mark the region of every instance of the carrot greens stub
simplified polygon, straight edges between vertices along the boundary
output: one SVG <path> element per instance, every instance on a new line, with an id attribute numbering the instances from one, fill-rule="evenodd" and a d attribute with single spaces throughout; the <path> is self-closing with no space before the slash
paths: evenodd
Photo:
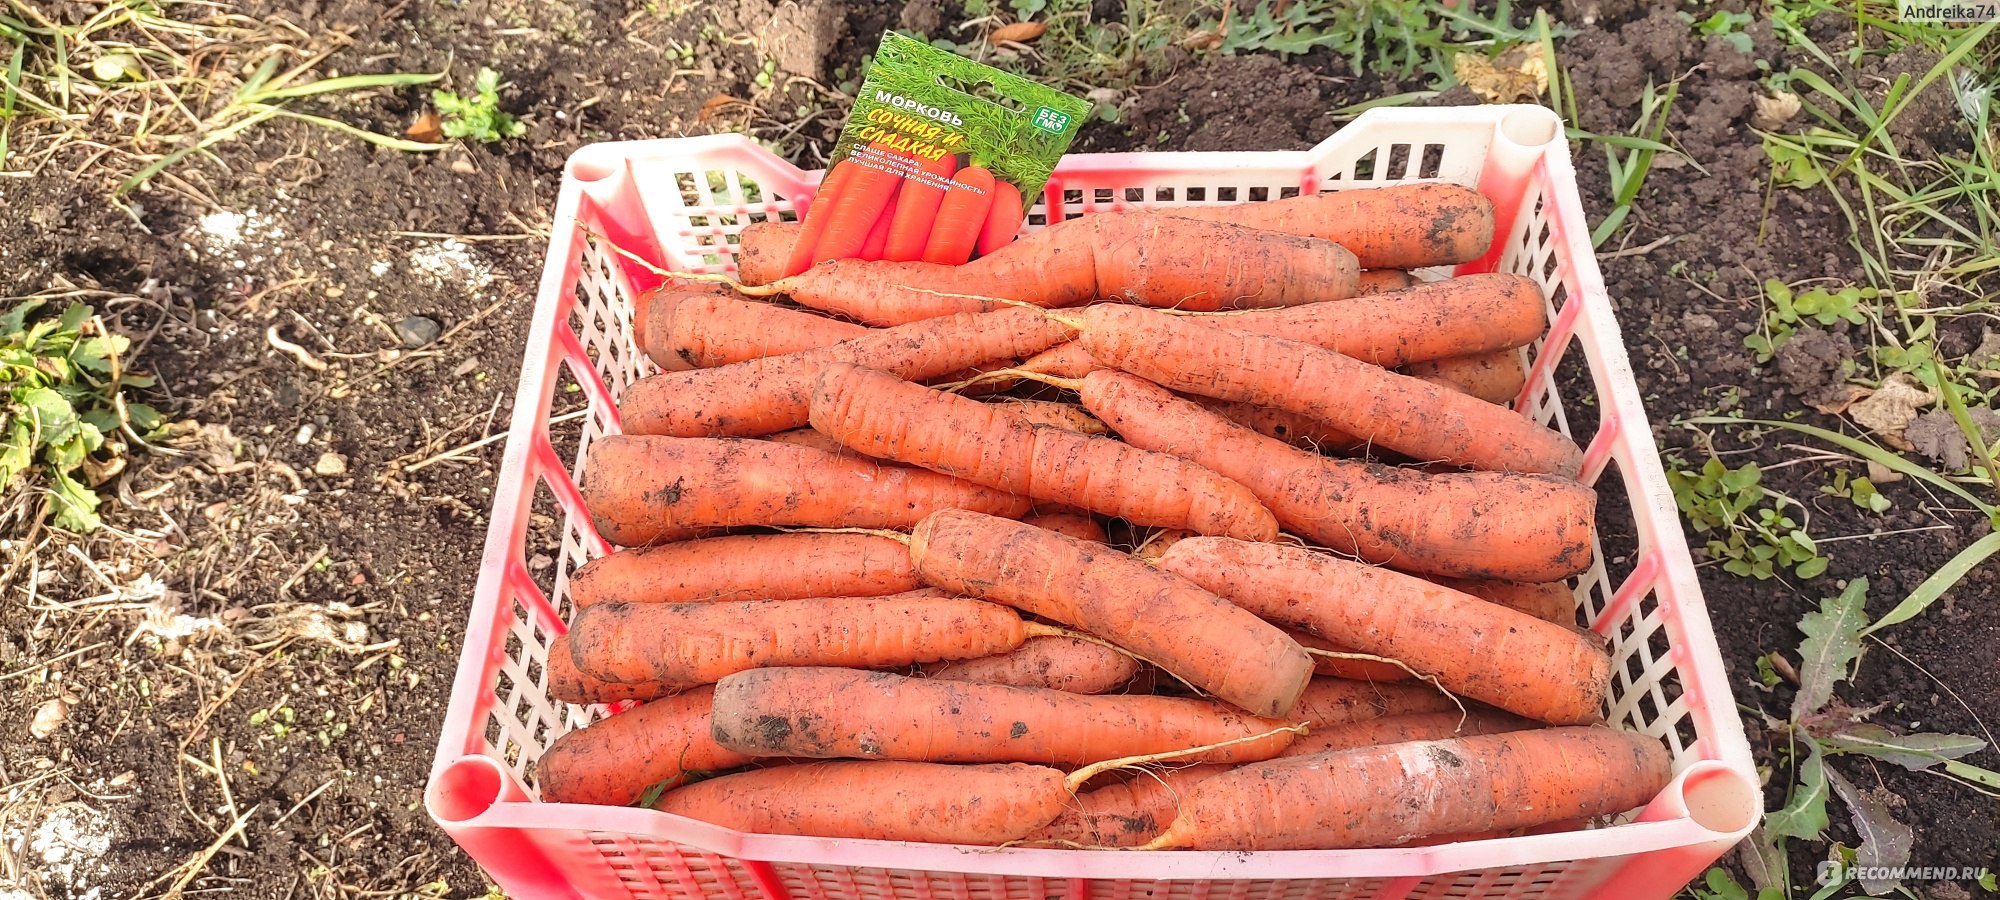
<path id="1" fill-rule="evenodd" d="M 831 158 L 828 174 L 806 209 L 806 227 L 787 267 L 788 275 L 828 259 L 855 258 L 959 264 L 1010 244 L 1090 108 L 1089 102 L 890 31 L 883 36 Z"/>

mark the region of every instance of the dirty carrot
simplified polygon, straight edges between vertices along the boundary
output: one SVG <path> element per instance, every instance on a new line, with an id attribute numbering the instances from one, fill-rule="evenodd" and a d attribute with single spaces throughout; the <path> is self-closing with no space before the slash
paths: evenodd
<path id="1" fill-rule="evenodd" d="M 1132 652 L 1203 691 L 1259 715 L 1280 716 L 1290 712 L 1312 675 L 1311 656 L 1275 627 L 1186 580 L 1109 547 L 976 512 L 947 509 L 927 517 L 911 534 L 911 559 L 923 580 L 940 588 L 1003 603 L 1088 632 Z"/>
<path id="2" fill-rule="evenodd" d="M 538 782 L 543 802 L 627 805 L 636 801 L 653 784 L 676 786 L 687 776 L 749 765 L 755 758 L 717 746 L 710 733 L 712 687 L 702 686 L 678 695 L 655 700 L 558 737 L 537 761 Z"/>
<path id="3" fill-rule="evenodd" d="M 1167 214 L 1232 223 L 1330 240 L 1349 248 L 1368 269 L 1408 269 L 1468 262 L 1483 256 L 1493 241 L 1495 224 L 1492 203 L 1472 189 L 1444 183 L 1418 183 L 1390 187 L 1325 191 L 1283 199 L 1223 206 L 1186 207 L 1161 210 Z"/>
<path id="4" fill-rule="evenodd" d="M 1148 849 L 1182 848 L 1216 850 L 1334 849 L 1391 845 L 1430 835 L 1491 831 L 1619 812 L 1647 803 L 1665 787 L 1672 774 L 1671 756 L 1657 739 L 1601 727 L 1565 727 L 1378 746 L 1254 764 L 1201 781 L 1182 797 L 1178 817 Z"/>
<path id="5" fill-rule="evenodd" d="M 1576 626 L 1576 596 L 1568 584 L 1559 582 L 1539 583 L 1524 583 L 1487 579 L 1470 579 L 1427 576 L 1428 580 L 1496 604 L 1517 610 L 1543 620 L 1566 626 Z"/>
<path id="6" fill-rule="evenodd" d="M 1027 513 L 1030 504 L 1026 499 L 918 469 L 886 466 L 859 459 L 765 441 L 614 435 L 593 444 L 583 494 L 599 533 L 614 544 L 630 547 L 689 536 L 691 530 L 710 527 L 773 526 L 908 528 L 936 509 L 978 509 L 1012 517 Z"/>
<path id="7" fill-rule="evenodd" d="M 1610 657 L 1584 637 L 1562 627 L 1413 577 L 1301 548 L 1199 536 L 1176 543 L 1159 561 L 1161 568 L 1184 577 L 1269 620 L 1309 629 L 1339 644 L 1401 661 L 1451 692 L 1555 725 L 1600 722 L 1610 677 Z"/>
<path id="8" fill-rule="evenodd" d="M 1240 762 L 1272 758 L 1295 738 L 1283 722 L 1250 715 L 1219 702 L 1173 697 L 1087 695 L 1055 690 L 939 680 L 835 668 L 763 668 L 730 675 L 716 684 L 712 732 L 720 745 L 754 756 L 889 759 L 932 762 L 1042 762 L 1067 765 L 1198 747 L 1246 738 L 1252 740 L 1202 752 L 1189 762 Z"/>
<path id="9" fill-rule="evenodd" d="M 956 766 L 913 762 L 824 762 L 754 770 L 704 781 L 664 794 L 653 809 L 749 833 L 994 846 L 1021 839 L 1053 819 L 1069 800 L 1059 769 L 1021 764 Z"/>
<path id="10" fill-rule="evenodd" d="M 1365 296 L 1404 289 L 1418 284 L 1419 280 L 1408 271 L 1396 269 L 1368 269 L 1361 272 L 1358 279 L 1356 297 Z"/>
<path id="11" fill-rule="evenodd" d="M 1309 723 L 1313 733 L 1337 726 L 1384 717 L 1433 712 L 1461 713 L 1460 706 L 1454 699 L 1427 683 L 1412 682 L 1387 684 L 1326 677 L 1314 677 L 1287 719 Z"/>
<path id="12" fill-rule="evenodd" d="M 919 668 L 919 674 L 933 679 L 1047 689 L 1082 694 L 1104 694 L 1128 683 L 1138 671 L 1139 664 L 1128 655 L 1100 643 L 1061 635 L 1039 635 L 1029 638 L 1017 649 L 992 656 L 927 664 Z"/>
<path id="13" fill-rule="evenodd" d="M 1206 327 L 1155 311 L 1113 304 L 1098 304 L 1064 317 L 1081 326 L 1080 341 L 1096 360 L 1171 388 L 1215 398 L 1275 407 L 1306 415 L 1415 459 L 1439 461 L 1486 470 L 1577 475 L 1583 453 L 1570 439 L 1515 412 L 1312 345 L 1233 329 Z"/>
<path id="14" fill-rule="evenodd" d="M 729 297 L 731 292 L 721 284 L 687 283 L 669 283 L 642 293 L 634 300 L 632 333 L 641 350 L 658 365 L 667 370 L 691 368 L 669 347 L 669 331 L 683 303 L 714 297 Z"/>
<path id="15" fill-rule="evenodd" d="M 766 220 L 753 223 L 745 227 L 739 236 L 739 245 L 735 258 L 738 283 L 748 286 L 760 286 L 785 277 L 788 259 L 804 228 L 801 223 Z"/>
<path id="16" fill-rule="evenodd" d="M 1092 517 L 1086 514 L 1070 512 L 1050 512 L 1031 515 L 1021 518 L 1023 523 L 1079 539 L 1099 543 L 1106 543 L 1108 538 L 1104 528 Z"/>
<path id="17" fill-rule="evenodd" d="M 577 669 L 570 647 L 569 637 L 566 633 L 551 640 L 545 664 L 547 693 L 550 698 L 572 703 L 597 704 L 631 700 L 649 701 L 668 695 L 674 691 L 667 685 L 656 682 L 629 684 L 607 681 L 586 675 Z"/>
<path id="18" fill-rule="evenodd" d="M 795 533 L 726 536 L 620 551 L 592 561 L 573 573 L 569 582 L 571 602 L 581 608 L 602 602 L 650 602 L 654 603 L 883 596 L 922 588 L 909 562 L 906 546 L 897 540 L 874 535 L 845 533 Z"/>
<path id="19" fill-rule="evenodd" d="M 755 436 L 806 425 L 811 393 L 821 371 L 830 364 L 844 362 L 880 369 L 913 381 L 934 378 L 992 359 L 1026 356 L 1065 340 L 1074 332 L 1033 310 L 1014 308 L 987 313 L 949 316 L 876 331 L 820 349 L 689 372 L 663 372 L 642 379 L 627 389 L 619 405 L 625 433 L 685 436 Z"/>
<path id="20" fill-rule="evenodd" d="M 1519 395 L 1526 382 L 1526 370 L 1520 354 L 1512 350 L 1496 350 L 1413 363 L 1404 368 L 1405 373 L 1461 392 L 1493 404 L 1510 405 Z"/>
<path id="21" fill-rule="evenodd" d="M 1481 707 L 1475 707 L 1462 712 L 1458 710 L 1408 714 L 1363 720 L 1339 726 L 1313 729 L 1308 735 L 1297 739 L 1280 755 L 1287 758 L 1311 755 L 1377 745 L 1511 732 L 1543 727 L 1538 723 L 1507 713 Z"/>
<path id="22" fill-rule="evenodd" d="M 1409 681 L 1414 677 L 1411 672 L 1393 662 L 1364 658 L 1350 648 L 1344 647 L 1303 629 L 1295 628 L 1281 628 L 1294 640 L 1309 650 L 1325 651 L 1313 654 L 1316 675 L 1370 682 L 1386 682 Z M 1324 653 L 1348 654 L 1343 656 L 1329 656 Z"/>
<path id="23" fill-rule="evenodd" d="M 710 683 L 730 674 L 762 666 L 892 666 L 989 656 L 1018 648 L 1028 632 L 1016 611 L 1000 605 L 920 591 L 883 597 L 651 604 L 604 603 L 580 611 L 569 635 L 576 664 L 586 675 L 626 683 L 653 682 L 689 686 Z"/>
<path id="24" fill-rule="evenodd" d="M 1180 458 L 1144 450 L 1116 440 L 1050 428 L 1036 428 L 978 401 L 912 384 L 872 369 L 837 364 L 826 367 L 811 401 L 811 425 L 863 454 L 911 464 L 1003 491 L 1151 525 L 1264 540 L 1276 538 L 1277 522 L 1246 488 Z"/>
<path id="25" fill-rule="evenodd" d="M 1084 378 L 1080 392 L 1081 402 L 1131 445 L 1183 456 L 1247 487 L 1291 531 L 1319 544 L 1402 570 L 1460 576 L 1548 581 L 1582 572 L 1590 564 L 1595 506 L 1594 491 L 1562 478 L 1482 472 L 1435 474 L 1365 462 L 1327 458 L 1257 434 L 1141 378 L 1101 370 Z"/>
<path id="26" fill-rule="evenodd" d="M 826 347 L 871 333 L 867 327 L 765 302 L 715 294 L 685 295 L 668 308 L 656 301 L 648 329 L 640 333 L 647 352 L 665 370 L 679 370 L 716 367 L 749 360 Z"/>
<path id="27" fill-rule="evenodd" d="M 1229 765 L 1199 764 L 1143 771 L 1128 782 L 1106 785 L 1077 795 L 1073 803 L 1045 827 L 1027 836 L 1028 843 L 1047 842 L 1085 847 L 1136 847 L 1153 839 L 1175 818 L 1180 796 L 1201 781 L 1231 769 Z"/>
<path id="28" fill-rule="evenodd" d="M 1039 400 L 1004 398 L 987 402 L 993 408 L 1010 415 L 1033 426 L 1056 428 L 1081 434 L 1100 435 L 1107 433 L 1108 429 L 1104 424 L 1073 404 Z"/>

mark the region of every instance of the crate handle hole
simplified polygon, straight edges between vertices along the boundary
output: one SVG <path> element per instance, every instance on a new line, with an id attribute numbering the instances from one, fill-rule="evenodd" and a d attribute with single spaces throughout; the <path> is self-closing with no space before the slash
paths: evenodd
<path id="1" fill-rule="evenodd" d="M 1722 834 L 1746 833 L 1761 815 L 1761 791 L 1756 781 L 1738 769 L 1717 761 L 1702 761 L 1690 766 L 1682 778 L 1680 789 L 1682 800 L 1691 818 L 1705 829 Z"/>
<path id="2" fill-rule="evenodd" d="M 1561 133 L 1561 121 L 1552 110 L 1538 106 L 1524 106 L 1506 114 L 1500 122 L 1500 133 L 1508 140 L 1519 145 L 1534 147 L 1545 145 L 1556 139 Z"/>
<path id="3" fill-rule="evenodd" d="M 474 755 L 461 758 L 451 763 L 432 780 L 429 803 L 433 817 L 441 823 L 461 823 L 477 818 L 505 799 L 507 774 L 499 761 L 490 757 Z"/>
<path id="4" fill-rule="evenodd" d="M 618 173 L 625 163 L 625 157 L 618 151 L 603 144 L 592 144 L 579 149 L 571 155 L 566 164 L 567 174 L 580 183 L 590 183 L 604 180 Z"/>

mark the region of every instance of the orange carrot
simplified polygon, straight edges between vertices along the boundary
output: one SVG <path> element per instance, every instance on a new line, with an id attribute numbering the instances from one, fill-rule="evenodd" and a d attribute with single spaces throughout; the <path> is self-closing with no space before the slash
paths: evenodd
<path id="1" fill-rule="evenodd" d="M 570 600 L 580 608 L 603 602 L 650 602 L 657 603 L 883 596 L 921 588 L 902 543 L 886 537 L 846 533 L 796 533 L 788 534 L 726 536 L 616 552 L 588 563 L 570 577 Z"/>
<path id="2" fill-rule="evenodd" d="M 1028 842 L 1047 842 L 1091 848 L 1139 846 L 1156 837 L 1175 817 L 1180 797 L 1199 782 L 1231 769 L 1228 765 L 1204 764 L 1143 771 L 1129 782 L 1107 785 L 1077 795 L 1073 803 L 1045 827 L 1027 836 Z"/>
<path id="3" fill-rule="evenodd" d="M 1319 544 L 1378 563 L 1417 572 L 1542 581 L 1575 575 L 1590 565 L 1595 492 L 1572 481 L 1551 477 L 1479 472 L 1437 475 L 1375 464 L 1322 457 L 1258 435 L 1140 378 L 1101 370 L 1083 380 L 1081 398 L 1086 406 L 1131 445 L 1183 456 L 1246 486 L 1288 529 Z"/>
<path id="4" fill-rule="evenodd" d="M 642 335 L 649 355 L 664 369 L 711 368 L 758 358 L 783 355 L 828 346 L 871 333 L 866 327 L 768 303 L 731 296 L 703 294 L 684 297 L 665 310 L 656 301 L 651 332 Z"/>
<path id="5" fill-rule="evenodd" d="M 747 225 L 739 235 L 739 244 L 735 259 L 738 283 L 748 286 L 764 285 L 786 276 L 785 268 L 794 247 L 805 228 L 801 223 L 764 220 Z"/>
<path id="6" fill-rule="evenodd" d="M 1567 583 L 1523 583 L 1486 579 L 1469 579 L 1427 576 L 1428 580 L 1493 603 L 1519 611 L 1543 620 L 1566 626 L 1575 626 L 1577 622 L 1575 594 Z"/>
<path id="7" fill-rule="evenodd" d="M 1454 700 L 1427 683 L 1385 684 L 1315 676 L 1311 681 L 1296 707 L 1287 718 L 1291 720 L 1309 722 L 1313 734 L 1353 723 L 1386 717 L 1435 712 L 1460 713 Z"/>
<path id="8" fill-rule="evenodd" d="M 1290 712 L 1311 677 L 1312 663 L 1308 654 L 1279 630 L 1192 583 L 1111 548 L 975 512 L 948 509 L 929 516 L 912 532 L 911 559 L 921 577 L 937 587 L 1002 603 L 1087 631 L 1133 652 L 1209 694 L 1260 715 L 1279 716 Z"/>
<path id="9" fill-rule="evenodd" d="M 1139 664 L 1127 655 L 1098 643 L 1060 635 L 1038 635 L 1027 639 L 1018 649 L 988 657 L 935 663 L 922 666 L 919 670 L 923 676 L 935 679 L 1047 689 L 1082 694 L 1104 694 L 1128 683 L 1137 672 Z"/>
<path id="10" fill-rule="evenodd" d="M 752 763 L 755 758 L 719 747 L 710 734 L 711 687 L 703 686 L 679 695 L 651 702 L 558 737 L 536 762 L 542 802 L 624 805 L 633 803 L 653 784 L 676 786 L 689 775 L 734 768 Z"/>
<path id="11" fill-rule="evenodd" d="M 795 276 L 809 269 L 814 261 L 814 252 L 827 230 L 832 219 L 832 208 L 846 192 L 848 183 L 862 170 L 853 160 L 843 160 L 835 163 L 829 168 L 812 197 L 806 213 L 802 214 L 803 225 L 781 269 L 781 277 Z"/>
<path id="12" fill-rule="evenodd" d="M 1417 183 L 1389 187 L 1325 191 L 1286 199 L 1222 206 L 1187 207 L 1161 210 L 1167 214 L 1232 223 L 1331 240 L 1349 248 L 1367 269 L 1408 269 L 1468 262 L 1481 257 L 1491 245 L 1495 225 L 1492 203 L 1469 188 L 1444 183 Z"/>
<path id="13" fill-rule="evenodd" d="M 749 833 L 794 835 L 993 846 L 1018 840 L 1049 822 L 1069 799 L 1062 771 L 1022 764 L 961 766 L 900 762 L 829 762 L 762 769 L 708 780 L 665 794 L 654 809 Z"/>
<path id="14" fill-rule="evenodd" d="M 1411 680 L 1414 676 L 1408 671 L 1391 662 L 1353 657 L 1327 656 L 1315 653 L 1313 657 L 1316 675 L 1370 682 L 1391 682 Z M 1335 653 L 1356 654 L 1351 648 L 1344 647 L 1303 629 L 1281 627 L 1282 631 L 1305 648 Z"/>
<path id="15" fill-rule="evenodd" d="M 940 205 L 921 258 L 924 262 L 952 266 L 961 265 L 969 259 L 993 201 L 995 178 L 987 168 L 974 165 L 959 170 L 955 175 Z"/>
<path id="16" fill-rule="evenodd" d="M 1218 593 L 1264 618 L 1311 630 L 1340 644 L 1401 661 L 1418 672 L 1434 677 L 1445 689 L 1554 725 L 1600 722 L 1610 676 L 1610 658 L 1589 641 L 1567 629 L 1413 577 L 1299 548 L 1199 536 L 1176 543 L 1158 565 Z"/>
<path id="17" fill-rule="evenodd" d="M 950 180 L 957 170 L 957 157 L 945 153 L 936 160 L 919 160 L 919 172 L 906 182 L 895 204 L 888 238 L 881 259 L 893 261 L 912 261 L 920 259 L 932 232 L 939 208 L 946 195 Z"/>
<path id="18" fill-rule="evenodd" d="M 962 266 L 932 264 L 839 260 L 752 290 L 756 293 L 783 292 L 800 304 L 875 325 L 893 325 L 952 313 L 986 311 L 1014 302 L 1049 307 L 1072 306 L 1100 298 L 1147 305 L 1202 310 L 1291 306 L 1352 296 L 1358 272 L 1351 253 L 1333 242 L 1224 224 L 1143 213 L 1088 216 L 1034 232 L 985 257 Z M 1230 265 L 1213 265 L 1207 250 L 1216 247 L 1230 247 Z"/>
<path id="19" fill-rule="evenodd" d="M 864 148 L 854 148 L 846 163 L 855 170 L 827 210 L 814 210 L 809 219 L 824 214 L 831 217 L 813 250 L 811 260 L 815 264 L 831 259 L 853 258 L 859 255 L 875 222 L 882 218 L 897 187 L 902 183 L 904 174 L 914 168 L 915 163 L 909 156 L 888 149 L 879 143 Z"/>
<path id="20" fill-rule="evenodd" d="M 1022 194 L 1015 185 L 1004 180 L 995 179 L 993 198 L 977 240 L 977 249 L 981 256 L 988 255 L 1013 242 L 1020 230 L 1025 217 Z"/>
<path id="21" fill-rule="evenodd" d="M 634 700 L 648 701 L 667 696 L 674 691 L 668 686 L 657 682 L 632 684 L 607 681 L 586 675 L 577 669 L 570 647 L 570 638 L 565 634 L 551 640 L 545 664 L 547 694 L 550 698 L 572 703 L 595 704 Z"/>
<path id="22" fill-rule="evenodd" d="M 677 355 L 669 344 L 669 331 L 684 302 L 695 303 L 712 297 L 727 298 L 731 292 L 719 284 L 679 284 L 670 282 L 641 294 L 634 302 L 632 333 L 641 350 L 658 365 L 667 370 L 685 369 L 691 367 Z"/>
<path id="23" fill-rule="evenodd" d="M 1518 731 L 1541 727 L 1538 723 L 1496 710 L 1475 707 L 1463 712 L 1457 710 L 1399 715 L 1366 720 L 1334 727 L 1314 730 L 1288 747 L 1281 757 L 1308 756 L 1363 747 L 1423 740 L 1434 740 Z"/>
<path id="24" fill-rule="evenodd" d="M 806 425 L 810 395 L 822 369 L 841 361 L 871 367 L 914 381 L 937 377 L 987 360 L 1028 355 L 1066 339 L 1073 332 L 1029 309 L 1008 309 L 985 314 L 950 316 L 877 331 L 821 349 L 690 372 L 664 372 L 642 379 L 626 391 L 620 403 L 623 430 L 629 434 L 658 434 L 680 436 L 755 436 Z"/>
<path id="25" fill-rule="evenodd" d="M 988 401 L 988 405 L 1005 414 L 1011 415 L 1032 426 L 1055 428 L 1080 434 L 1099 435 L 1107 433 L 1108 429 L 1104 424 L 1073 404 L 1048 401 L 1006 398 Z"/>
<path id="26" fill-rule="evenodd" d="M 901 182 L 892 190 L 888 205 L 874 221 L 861 248 L 856 257 L 865 260 L 879 260 L 884 258 L 894 211 L 894 205 L 906 182 Z"/>
<path id="27" fill-rule="evenodd" d="M 763 666 L 891 666 L 989 656 L 1018 648 L 1027 635 L 1018 614 L 1005 606 L 923 592 L 884 597 L 653 604 L 600 603 L 580 611 L 571 627 L 572 652 L 579 670 L 591 676 L 626 683 L 656 682 L 688 686 L 711 683 L 727 675 Z"/>
<path id="28" fill-rule="evenodd" d="M 1156 311 L 1101 303 L 1077 312 L 1083 346 L 1099 361 L 1171 388 L 1222 399 L 1275 407 L 1306 415 L 1418 460 L 1435 460 L 1490 470 L 1575 475 L 1581 467 L 1582 451 L 1569 439 L 1514 412 L 1311 345 L 1265 335 L 1188 323 Z"/>
<path id="29" fill-rule="evenodd" d="M 1365 296 L 1404 289 L 1420 283 L 1418 279 L 1408 271 L 1397 269 L 1369 269 L 1361 272 L 1358 281 L 1356 296 Z"/>
<path id="30" fill-rule="evenodd" d="M 1526 371 L 1521 355 L 1514 350 L 1498 350 L 1410 364 L 1404 368 L 1405 373 L 1461 392 L 1495 404 L 1510 405 L 1519 395 L 1526 382 Z"/>
<path id="31" fill-rule="evenodd" d="M 837 455 L 869 460 L 886 465 L 901 465 L 893 462 L 886 462 L 868 457 L 840 444 L 838 440 L 814 430 L 808 426 L 774 433 L 762 436 L 763 440 L 789 445 L 809 448 Z"/>
<path id="32" fill-rule="evenodd" d="M 693 439 L 614 435 L 593 444 L 583 494 L 599 533 L 614 544 L 631 547 L 684 537 L 694 528 L 760 525 L 769 526 L 908 528 L 931 511 L 957 507 L 1017 516 L 1028 512 L 1028 500 L 926 471 L 882 465 L 805 448 L 742 439 Z"/>
<path id="33" fill-rule="evenodd" d="M 1180 529 L 1158 529 L 1144 539 L 1133 551 L 1137 558 L 1149 561 L 1155 561 L 1164 554 L 1167 548 L 1180 540 L 1194 536 L 1194 532 Z"/>
<path id="34" fill-rule="evenodd" d="M 1068 512 L 1049 512 L 1023 517 L 1023 523 L 1079 539 L 1101 543 L 1108 543 L 1108 537 L 1103 527 L 1092 517 L 1084 513 Z"/>
<path id="35" fill-rule="evenodd" d="M 1265 436 L 1305 450 L 1336 455 L 1351 455 L 1368 449 L 1366 442 L 1336 428 L 1303 415 L 1270 407 L 1196 396 L 1184 396 L 1190 400 L 1239 425 Z"/>
<path id="36" fill-rule="evenodd" d="M 1240 739 L 1256 738 L 1187 757 L 1189 761 L 1240 762 L 1272 758 L 1295 738 L 1284 722 L 1252 716 L 1214 701 L 1166 697 L 1085 695 L 1054 690 L 904 677 L 888 673 L 829 668 L 763 668 L 730 675 L 716 684 L 712 732 L 720 745 L 755 756 L 887 759 L 932 762 L 1041 762 L 1069 765 L 1207 746 Z"/>
<path id="37" fill-rule="evenodd" d="M 1566 819 L 1617 813 L 1646 803 L 1665 787 L 1672 774 L 1672 759 L 1659 740 L 1606 728 L 1568 727 L 1386 745 L 1254 764 L 1204 780 L 1182 796 L 1177 819 L 1148 848 L 1182 847 L 1211 850 L 1333 849 L 1392 845 L 1422 836 L 1515 828 Z"/>
<path id="38" fill-rule="evenodd" d="M 999 490 L 1146 524 L 1262 540 L 1276 538 L 1276 522 L 1246 488 L 1174 456 L 1141 450 L 1112 439 L 1030 426 L 981 402 L 905 382 L 879 371 L 837 364 L 826 367 L 811 402 L 811 425 L 865 455 L 909 463 Z"/>

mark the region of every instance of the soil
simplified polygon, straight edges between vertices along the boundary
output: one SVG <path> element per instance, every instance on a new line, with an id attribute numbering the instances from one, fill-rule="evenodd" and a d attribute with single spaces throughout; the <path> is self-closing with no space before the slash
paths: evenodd
<path id="1" fill-rule="evenodd" d="M 13 296 L 70 284 L 89 291 L 143 347 L 133 364 L 161 376 L 152 400 L 189 429 L 164 443 L 182 455 L 141 454 L 106 493 L 112 533 L 81 542 L 15 527 L 8 553 L 29 558 L 0 609 L 0 673 L 26 672 L 0 683 L 0 783 L 13 784 L 0 817 L 0 848 L 62 824 L 74 839 L 37 864 L 0 866 L 31 897 L 156 895 L 246 813 L 243 840 L 223 842 L 188 886 L 255 896 L 484 895 L 486 880 L 428 820 L 421 801 L 481 552 L 501 443 L 431 459 L 505 430 L 555 188 L 567 154 L 588 142 L 807 124 L 785 143 L 801 165 L 819 165 L 839 115 L 808 82 L 835 83 L 888 26 L 948 28 L 964 19 L 956 3 L 648 3 L 637 0 L 504 0 L 387 4 L 349 0 L 251 0 L 242 12 L 323 33 L 367 34 L 327 59 L 330 71 L 405 70 L 450 71 L 458 86 L 489 64 L 512 82 L 503 105 L 530 126 L 524 138 L 423 156 L 385 151 L 283 119 L 263 125 L 181 170 L 214 204 L 159 187 L 137 193 L 129 215 L 90 177 L 0 178 L 0 289 Z M 1694 40 L 1675 13 L 1628 0 L 1568 0 L 1550 9 L 1577 32 L 1563 47 L 1587 130 L 1623 133 L 1636 118 L 1643 86 L 1687 74 L 1669 130 L 1705 170 L 1656 168 L 1613 252 L 1602 264 L 1663 451 L 1697 462 L 1696 434 L 1673 421 L 1738 402 L 1744 415 L 1779 418 L 1827 395 L 1858 338 L 1836 326 L 1759 368 L 1740 342 L 1758 323 L 1762 280 L 1863 279 L 1836 210 L 1824 195 L 1778 190 L 1764 210 L 1767 162 L 1749 123 L 1758 59 L 1786 64 L 1766 24 L 1752 26 L 1753 54 Z M 1770 486 L 1813 504 L 1813 533 L 1857 539 L 1825 545 L 1833 568 L 1812 582 L 1742 580 L 1705 567 L 1703 583 L 1739 703 L 1783 715 L 1791 689 L 1758 684 L 1755 657 L 1797 647 L 1796 621 L 1848 578 L 1871 578 L 1870 615 L 1883 612 L 1986 526 L 1905 483 L 1881 485 L 1895 507 L 1878 518 L 1819 492 L 1826 465 L 1775 466 L 1800 454 L 1778 434 L 1748 447 L 1717 437 L 1729 462 L 1760 461 Z M 1345 60 L 1318 55 L 1170 58 L 1116 124 L 1093 122 L 1078 140 L 1083 151 L 1305 148 L 1338 125 L 1327 109 L 1421 86 L 1351 72 Z M 1838 697 L 1896 728 L 1986 735 L 1973 710 L 2000 710 L 2000 609 L 1976 600 L 2000 594 L 2000 575 L 1987 565 L 1919 619 L 1885 631 Z M 2000 859 L 2000 809 L 1946 780 L 1842 757 L 1832 765 L 1860 787 L 1884 786 L 1902 800 L 1896 817 L 1917 829 L 1915 864 L 1964 865 Z M 394 132 L 423 110 L 425 92 L 409 88 L 321 109 L 355 124 Z M 1602 151 L 1586 144 L 1578 158 L 1583 199 L 1594 222 L 1607 213 L 1609 191 Z M 1897 137 L 1947 147 L 1964 134 L 1919 103 Z M 1745 717 L 1761 764 L 1786 768 L 1785 736 Z M 67 718 L 47 739 L 25 737 L 52 700 L 66 704 Z M 1608 517 L 1606 547 L 1632 547 L 1629 525 Z M 267 333 L 303 348 L 323 369 L 274 346 Z M 442 335 L 414 348 L 403 339 L 426 324 Z M 763 58 L 778 60 L 769 92 L 757 85 Z M 1832 835 L 1853 846 L 1853 830 L 1837 811 Z M 1809 883 L 1814 859 L 1794 859 L 1795 876 Z M 1818 35 L 1837 55 L 1839 24 Z M 1996 768 L 1992 749 L 1967 761 Z M 1603 502 L 1624 502 L 1608 479 Z"/>

